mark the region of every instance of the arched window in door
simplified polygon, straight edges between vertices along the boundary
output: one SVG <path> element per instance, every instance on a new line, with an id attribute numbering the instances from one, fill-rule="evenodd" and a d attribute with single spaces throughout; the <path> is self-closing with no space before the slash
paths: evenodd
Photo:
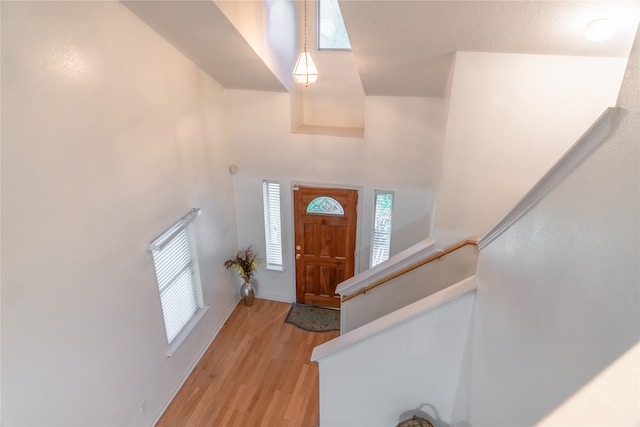
<path id="1" fill-rule="evenodd" d="M 344 216 L 344 209 L 340 203 L 333 198 L 326 196 L 322 196 L 314 198 L 308 205 L 306 209 L 306 213 L 316 214 L 333 215 L 339 215 Z"/>

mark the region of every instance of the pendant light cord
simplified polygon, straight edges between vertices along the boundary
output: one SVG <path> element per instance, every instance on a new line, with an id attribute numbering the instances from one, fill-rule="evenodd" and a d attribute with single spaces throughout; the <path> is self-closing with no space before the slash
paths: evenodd
<path id="1" fill-rule="evenodd" d="M 307 0 L 304 0 L 304 51 L 306 54 L 307 50 Z"/>

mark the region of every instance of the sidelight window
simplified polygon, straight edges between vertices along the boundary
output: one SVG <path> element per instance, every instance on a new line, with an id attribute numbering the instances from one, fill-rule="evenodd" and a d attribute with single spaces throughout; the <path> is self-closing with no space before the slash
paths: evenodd
<path id="1" fill-rule="evenodd" d="M 371 268 L 382 262 L 386 261 L 389 257 L 390 253 L 391 234 L 393 201 L 394 193 L 386 191 L 379 191 L 375 190 L 374 213 L 374 217 L 372 237 L 370 266 Z"/>
<path id="2" fill-rule="evenodd" d="M 283 270 L 282 237 L 281 225 L 280 198 L 280 182 L 264 180 L 263 183 L 263 194 L 264 214 L 265 234 L 266 256 L 266 268 L 273 270 Z"/>

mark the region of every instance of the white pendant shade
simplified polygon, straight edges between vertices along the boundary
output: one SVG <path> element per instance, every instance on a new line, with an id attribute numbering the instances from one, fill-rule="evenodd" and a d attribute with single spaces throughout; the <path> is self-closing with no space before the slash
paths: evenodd
<path id="1" fill-rule="evenodd" d="M 305 51 L 301 52 L 294 69 L 293 74 L 296 83 L 303 84 L 307 86 L 311 83 L 316 83 L 318 76 L 318 71 L 315 65 L 309 52 Z"/>

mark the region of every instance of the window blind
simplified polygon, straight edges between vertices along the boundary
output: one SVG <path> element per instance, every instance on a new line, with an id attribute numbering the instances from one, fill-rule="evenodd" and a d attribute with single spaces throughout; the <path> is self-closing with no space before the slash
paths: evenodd
<path id="1" fill-rule="evenodd" d="M 160 297 L 167 339 L 170 345 L 202 306 L 199 296 L 197 274 L 194 261 L 195 253 L 195 248 L 191 239 L 191 223 L 200 212 L 195 209 L 171 227 L 149 245 L 152 255 Z"/>
<path id="2" fill-rule="evenodd" d="M 280 184 L 275 181 L 270 181 L 264 180 L 263 185 L 264 223 L 265 223 L 266 267 L 269 269 L 282 270 L 283 266 L 282 244 L 281 225 L 280 200 Z"/>
<path id="3" fill-rule="evenodd" d="M 390 254 L 392 216 L 393 198 L 393 192 L 375 191 L 374 214 L 374 219 L 372 235 L 370 268 L 388 259 Z"/>

